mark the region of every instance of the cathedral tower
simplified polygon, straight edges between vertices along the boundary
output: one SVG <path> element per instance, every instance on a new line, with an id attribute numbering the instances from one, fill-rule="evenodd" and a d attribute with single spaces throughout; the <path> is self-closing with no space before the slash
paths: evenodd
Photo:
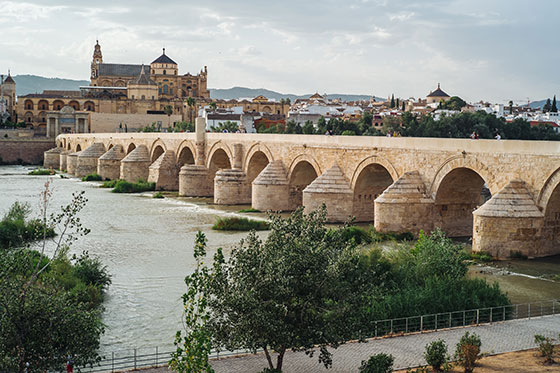
<path id="1" fill-rule="evenodd" d="M 100 44 L 99 46 L 98 40 L 96 40 L 96 44 L 94 48 L 94 50 L 93 57 L 91 65 L 91 85 L 97 86 L 97 79 L 99 75 L 99 66 L 103 61 L 103 59 Z"/>

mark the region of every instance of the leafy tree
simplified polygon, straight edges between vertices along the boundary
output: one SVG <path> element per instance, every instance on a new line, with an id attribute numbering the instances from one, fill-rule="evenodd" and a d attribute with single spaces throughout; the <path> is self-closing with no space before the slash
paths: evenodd
<path id="1" fill-rule="evenodd" d="M 302 131 L 305 134 L 313 134 L 315 133 L 315 129 L 312 121 L 311 120 L 307 120 L 304 124 Z"/>
<path id="2" fill-rule="evenodd" d="M 390 108 L 394 108 L 395 106 L 395 101 L 394 94 L 392 94 L 390 102 Z"/>
<path id="3" fill-rule="evenodd" d="M 372 356 L 366 361 L 362 361 L 359 371 L 361 373 L 391 373 L 393 370 L 393 366 L 394 360 L 393 356 L 387 354 L 381 353 Z"/>
<path id="4" fill-rule="evenodd" d="M 196 115 L 196 100 L 192 97 L 188 97 L 186 100 L 186 102 L 189 108 L 189 112 L 190 122 L 193 123 Z"/>
<path id="5" fill-rule="evenodd" d="M 236 132 L 239 128 L 239 126 L 236 122 L 228 121 L 230 120 L 223 122 L 219 122 L 217 126 L 211 126 L 211 130 L 214 132 L 224 132 L 226 131 L 232 133 Z"/>
<path id="6" fill-rule="evenodd" d="M 210 101 L 209 106 L 212 111 L 216 111 L 217 107 L 217 103 L 215 102 L 211 102 Z"/>
<path id="7" fill-rule="evenodd" d="M 400 106 L 399 98 L 397 98 L 396 101 L 395 108 L 399 108 Z"/>
<path id="8" fill-rule="evenodd" d="M 480 359 L 481 343 L 480 337 L 476 333 L 470 334 L 467 331 L 461 338 L 456 347 L 455 357 L 459 365 L 464 366 L 464 373 L 469 373 L 473 372 L 475 365 L 477 360 Z"/>
<path id="9" fill-rule="evenodd" d="M 458 96 L 452 96 L 449 100 L 439 102 L 441 103 L 440 107 L 443 109 L 459 111 L 465 106 L 468 104 Z"/>
<path id="10" fill-rule="evenodd" d="M 193 132 L 195 131 L 195 127 L 193 123 L 192 122 L 188 122 L 182 121 L 175 124 L 174 128 L 171 129 L 171 132 Z"/>
<path id="11" fill-rule="evenodd" d="M 509 108 L 509 112 L 512 116 L 513 112 L 513 104 L 514 104 L 512 100 L 510 100 L 508 104 Z"/>
<path id="12" fill-rule="evenodd" d="M 328 230 L 324 227 L 326 212 L 324 208 L 305 216 L 301 208 L 286 219 L 271 215 L 271 232 L 264 242 L 253 232 L 232 251 L 230 259 L 226 262 L 220 250 L 214 257 L 214 262 L 210 306 L 212 317 L 210 323 L 217 347 L 224 347 L 229 350 L 244 348 L 255 351 L 260 348 L 264 350 L 270 369 L 281 370 L 286 350 L 305 351 L 311 355 L 315 345 L 320 347 L 319 361 L 328 367 L 333 363 L 327 346 L 335 346 L 349 339 L 358 322 L 354 314 L 355 284 L 352 279 L 358 278 L 363 279 L 356 270 L 359 259 L 353 243 L 345 240 L 341 230 Z M 274 365 L 271 354 L 274 350 L 279 354 Z"/>
<path id="13" fill-rule="evenodd" d="M 173 113 L 173 107 L 170 105 L 165 105 L 163 109 L 164 113 L 168 116 L 168 128 L 170 125 L 170 117 Z"/>
<path id="14" fill-rule="evenodd" d="M 448 363 L 449 359 L 447 346 L 444 340 L 438 339 L 425 346 L 425 350 L 424 357 L 427 363 L 427 364 L 431 366 L 434 372 L 442 372 L 442 368 Z"/>
<path id="15" fill-rule="evenodd" d="M 403 113 L 405 110 L 405 103 L 403 100 L 402 105 L 401 111 L 402 109 Z"/>
<path id="16" fill-rule="evenodd" d="M 295 122 L 294 120 L 289 120 L 286 124 L 285 134 L 302 134 L 303 132 L 303 130 L 300 124 Z"/>
<path id="17" fill-rule="evenodd" d="M 543 113 L 546 113 L 551 111 L 552 107 L 550 98 L 548 98 L 542 109 Z"/>
<path id="18" fill-rule="evenodd" d="M 383 118 L 383 130 L 382 130 L 384 134 L 396 132 L 399 132 L 401 129 L 401 119 L 396 116 L 388 115 Z"/>
<path id="19" fill-rule="evenodd" d="M 559 111 L 558 110 L 556 102 L 556 95 L 554 95 L 550 111 L 555 113 Z"/>

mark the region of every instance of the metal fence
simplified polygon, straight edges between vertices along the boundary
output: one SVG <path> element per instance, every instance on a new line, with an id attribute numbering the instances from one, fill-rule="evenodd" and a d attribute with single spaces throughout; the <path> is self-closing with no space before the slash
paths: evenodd
<path id="1" fill-rule="evenodd" d="M 525 319 L 550 315 L 560 314 L 560 299 L 537 302 L 469 310 L 449 312 L 376 321 L 370 338 L 375 338 L 402 335 L 412 333 L 430 332 L 439 330 L 502 322 L 510 320 Z M 171 348 L 160 351 L 158 347 L 153 348 L 144 348 L 118 352 L 112 352 L 110 357 L 106 357 L 97 365 L 91 368 L 82 368 L 81 370 L 87 372 L 116 372 L 126 370 L 135 370 L 141 368 L 153 367 L 153 368 L 167 365 L 173 352 Z M 233 356 L 251 353 L 247 350 L 230 352 L 213 352 L 210 358 Z"/>

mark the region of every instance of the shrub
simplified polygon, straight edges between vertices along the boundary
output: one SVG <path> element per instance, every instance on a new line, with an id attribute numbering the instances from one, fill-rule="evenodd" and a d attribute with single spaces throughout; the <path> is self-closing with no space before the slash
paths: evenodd
<path id="1" fill-rule="evenodd" d="M 392 355 L 389 355 L 382 353 L 371 356 L 367 361 L 363 360 L 358 372 L 365 373 L 391 373 L 392 371 L 394 359 Z"/>
<path id="2" fill-rule="evenodd" d="M 234 231 L 239 231 L 262 230 L 268 230 L 269 226 L 268 222 L 249 219 L 244 217 L 232 217 L 228 218 L 217 218 L 216 223 L 211 228 L 215 230 Z"/>
<path id="3" fill-rule="evenodd" d="M 157 192 L 153 194 L 152 198 L 161 199 L 165 198 L 164 197 L 164 196 L 161 192 Z"/>
<path id="4" fill-rule="evenodd" d="M 101 186 L 100 184 L 100 188 L 113 188 L 115 187 L 118 180 L 106 180 Z"/>
<path id="5" fill-rule="evenodd" d="M 112 192 L 117 193 L 138 193 L 148 191 L 155 191 L 155 182 L 148 182 L 144 180 L 139 180 L 135 183 L 131 183 L 123 180 L 118 180 L 116 183 Z"/>
<path id="6" fill-rule="evenodd" d="M 554 362 L 553 357 L 554 350 L 553 339 L 539 335 L 534 335 L 534 342 L 538 345 L 538 349 L 542 357 L 545 357 L 545 363 L 550 364 Z"/>
<path id="7" fill-rule="evenodd" d="M 43 169 L 39 168 L 28 172 L 28 175 L 38 176 L 43 175 L 52 175 L 56 174 L 56 171 L 51 169 Z"/>
<path id="8" fill-rule="evenodd" d="M 363 229 L 359 227 L 354 226 L 350 226 L 345 229 L 343 233 L 343 237 L 348 241 L 353 238 L 356 244 L 363 244 L 361 243 L 367 244 L 372 242 L 372 240 L 370 234 Z"/>
<path id="9" fill-rule="evenodd" d="M 376 231 L 376 229 L 371 225 L 368 232 L 371 238 L 371 241 L 375 242 L 392 241 L 410 241 L 414 239 L 414 235 L 410 232 L 389 232 L 385 233 Z"/>
<path id="10" fill-rule="evenodd" d="M 473 372 L 476 362 L 480 358 L 480 354 L 481 342 L 480 338 L 477 334 L 473 333 L 472 335 L 466 332 L 461 338 L 456 347 L 455 357 L 459 365 L 463 366 L 465 373 L 469 373 Z"/>
<path id="11" fill-rule="evenodd" d="M 494 259 L 488 252 L 482 251 L 478 251 L 476 252 L 472 252 L 471 254 L 471 258 L 474 260 L 482 262 L 489 262 L 493 260 Z"/>
<path id="12" fill-rule="evenodd" d="M 247 208 L 249 209 L 245 209 L 239 210 L 239 213 L 260 213 L 261 211 L 257 209 L 251 208 Z"/>
<path id="13" fill-rule="evenodd" d="M 426 361 L 432 368 L 434 372 L 441 372 L 444 370 L 442 368 L 446 365 L 449 359 L 447 351 L 449 350 L 444 340 L 439 339 L 432 342 L 425 347 L 424 357 Z"/>
<path id="14" fill-rule="evenodd" d="M 520 251 L 511 251 L 510 253 L 510 257 L 511 259 L 526 260 L 528 259 L 528 256 L 524 254 Z"/>
<path id="15" fill-rule="evenodd" d="M 95 172 L 93 173 L 83 177 L 81 180 L 84 181 L 102 181 L 102 177 L 96 173 Z"/>
<path id="16" fill-rule="evenodd" d="M 8 249 L 20 246 L 27 242 L 42 239 L 44 235 L 48 238 L 55 237 L 55 232 L 53 228 L 45 225 L 43 222 L 37 219 L 27 220 L 31 210 L 29 204 L 23 203 L 15 202 L 7 213 L 0 222 L 0 248 Z"/>

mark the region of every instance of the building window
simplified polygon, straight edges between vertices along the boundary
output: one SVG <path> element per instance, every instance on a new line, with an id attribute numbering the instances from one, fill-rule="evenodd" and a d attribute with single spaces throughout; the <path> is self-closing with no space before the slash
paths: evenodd
<path id="1" fill-rule="evenodd" d="M 163 92 L 164 94 L 168 94 L 169 93 L 169 89 L 168 85 L 164 85 L 163 88 Z"/>
<path id="2" fill-rule="evenodd" d="M 136 96 L 132 95 L 132 99 L 134 99 L 134 97 Z"/>
<path id="3" fill-rule="evenodd" d="M 163 70 L 163 75 L 166 75 L 166 70 Z"/>
<path id="4" fill-rule="evenodd" d="M 173 88 L 170 88 L 170 94 L 173 94 Z"/>
<path id="5" fill-rule="evenodd" d="M 152 70 L 151 74 L 154 75 L 155 75 L 155 70 Z"/>
<path id="6" fill-rule="evenodd" d="M 142 100 L 145 100 L 145 95 L 142 95 L 141 99 L 142 97 Z"/>
<path id="7" fill-rule="evenodd" d="M 153 95 L 152 98 L 153 101 L 155 99 Z"/>

